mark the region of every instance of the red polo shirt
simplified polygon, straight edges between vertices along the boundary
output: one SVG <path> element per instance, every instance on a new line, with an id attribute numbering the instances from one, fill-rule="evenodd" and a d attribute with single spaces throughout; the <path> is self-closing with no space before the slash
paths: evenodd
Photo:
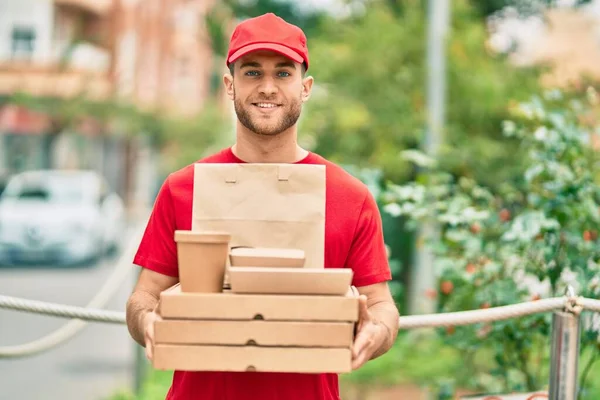
<path id="1" fill-rule="evenodd" d="M 390 280 L 391 276 L 384 244 L 381 218 L 375 201 L 365 185 L 338 166 L 313 153 L 309 153 L 299 164 L 320 164 L 326 167 L 325 268 L 351 267 L 354 273 L 353 285 L 358 287 Z M 338 375 L 332 374 L 197 372 L 175 371 L 172 385 L 167 395 L 167 400 L 339 400 Z M 176 244 L 174 240 L 174 230 L 191 230 L 194 165 L 190 165 L 169 175 L 158 194 L 152 213 L 134 260 L 134 264 L 174 277 L 178 276 Z M 228 148 L 216 154 L 199 161 L 210 163 L 243 163 Z"/>

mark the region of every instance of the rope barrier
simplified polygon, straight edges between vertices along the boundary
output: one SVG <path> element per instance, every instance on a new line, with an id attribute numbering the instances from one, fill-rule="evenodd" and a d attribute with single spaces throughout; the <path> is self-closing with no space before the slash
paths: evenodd
<path id="1" fill-rule="evenodd" d="M 400 329 L 404 330 L 409 329 L 438 327 L 467 325 L 484 322 L 489 322 L 521 317 L 532 314 L 564 309 L 570 302 L 569 298 L 565 297 L 558 297 L 499 307 L 477 310 L 436 314 L 408 316 L 400 317 Z"/>
<path id="2" fill-rule="evenodd" d="M 112 323 L 116 323 L 120 324 L 125 323 L 125 316 L 124 312 L 110 311 L 65 305 L 32 300 L 28 300 L 9 296 L 0 295 L 0 308 L 4 308 L 14 310 L 60 317 L 64 317 L 89 321 Z"/>
<path id="3" fill-rule="evenodd" d="M 584 310 L 600 312 L 600 300 L 583 298 L 558 297 L 486 309 L 425 315 L 402 316 L 399 320 L 399 328 L 405 330 L 412 329 L 467 325 L 486 322 L 491 322 L 521 317 L 533 314 L 566 309 L 575 305 Z M 0 308 L 4 308 L 27 312 L 50 315 L 59 317 L 74 318 L 87 321 L 124 324 L 126 321 L 124 312 L 103 310 L 91 308 L 71 306 L 24 299 L 8 296 L 0 295 Z M 2 347 L 0 349 L 0 357 L 4 356 Z"/>
<path id="4" fill-rule="evenodd" d="M 579 298 L 578 303 L 583 309 L 600 313 L 600 300 L 584 298 Z"/>

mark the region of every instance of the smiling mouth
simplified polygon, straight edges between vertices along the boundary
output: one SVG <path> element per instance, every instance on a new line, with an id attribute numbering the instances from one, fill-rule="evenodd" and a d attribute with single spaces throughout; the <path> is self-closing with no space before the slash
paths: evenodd
<path id="1" fill-rule="evenodd" d="M 261 109 L 268 110 L 277 108 L 281 106 L 280 104 L 270 103 L 263 102 L 260 102 L 256 103 L 251 103 L 255 106 Z"/>

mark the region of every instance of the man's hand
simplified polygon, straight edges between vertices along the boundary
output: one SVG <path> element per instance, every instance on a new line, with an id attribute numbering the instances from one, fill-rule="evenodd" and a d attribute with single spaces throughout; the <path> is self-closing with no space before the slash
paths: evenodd
<path id="1" fill-rule="evenodd" d="M 355 370 L 359 368 L 372 358 L 377 351 L 385 342 L 387 335 L 385 326 L 375 320 L 372 315 L 367 306 L 367 297 L 364 295 L 359 295 L 359 319 L 357 325 L 357 331 L 352 349 L 352 369 Z"/>
<path id="2" fill-rule="evenodd" d="M 152 361 L 153 356 L 154 334 L 154 325 L 155 321 L 159 321 L 163 319 L 154 311 L 150 311 L 152 312 L 147 312 L 144 316 L 144 320 L 143 324 L 144 328 L 145 354 L 149 361 Z"/>

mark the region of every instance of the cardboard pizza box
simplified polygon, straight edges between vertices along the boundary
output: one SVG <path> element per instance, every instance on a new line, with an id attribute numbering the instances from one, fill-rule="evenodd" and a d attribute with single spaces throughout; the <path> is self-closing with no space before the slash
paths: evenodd
<path id="1" fill-rule="evenodd" d="M 349 348 L 352 344 L 354 324 L 350 322 L 318 322 L 296 321 L 267 321 L 253 320 L 249 321 L 197 320 L 164 320 L 156 322 L 154 327 L 155 343 L 160 344 L 190 344 L 213 345 L 244 345 L 251 344 L 261 346 L 333 347 Z"/>
<path id="2" fill-rule="evenodd" d="M 155 344 L 153 348 L 153 368 L 161 370 L 197 371 L 221 371 L 244 372 L 250 371 L 265 372 L 310 373 L 344 373 L 351 372 L 351 348 L 318 348 L 284 347 L 234 346 L 175 345 L 163 344 Z"/>
<path id="3" fill-rule="evenodd" d="M 335 295 L 342 296 L 346 294 L 352 282 L 353 270 L 346 268 L 329 268 L 321 269 L 299 268 L 242 267 L 229 267 L 229 280 L 232 293 L 265 294 L 288 294 L 311 295 Z"/>
<path id="4" fill-rule="evenodd" d="M 341 322 L 357 322 L 359 313 L 358 298 L 349 290 L 342 296 L 248 294 L 240 294 L 227 291 L 220 293 L 183 293 L 178 285 L 161 292 L 157 311 L 163 319 L 201 319 L 224 320 L 251 320 L 255 319 L 271 321 L 318 321 Z"/>

